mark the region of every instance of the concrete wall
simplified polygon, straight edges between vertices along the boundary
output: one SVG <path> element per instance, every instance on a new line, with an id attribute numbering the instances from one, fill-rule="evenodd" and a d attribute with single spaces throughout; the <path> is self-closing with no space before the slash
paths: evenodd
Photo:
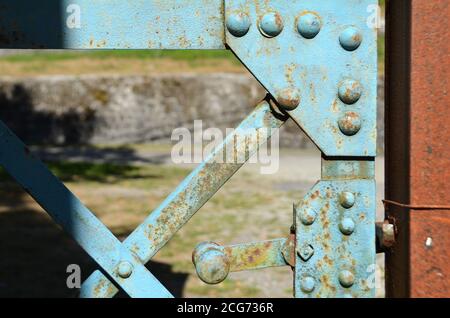
<path id="1" fill-rule="evenodd" d="M 169 141 L 173 129 L 179 127 L 192 128 L 194 120 L 203 119 L 204 127 L 233 128 L 250 112 L 255 104 L 264 97 L 265 93 L 261 86 L 251 76 L 244 74 L 178 74 L 172 75 L 137 76 L 70 76 L 29 78 L 31 79 L 0 78 L 0 118 L 27 143 L 76 144 L 112 144 L 161 141 Z M 283 146 L 305 147 L 313 147 L 309 141 L 291 120 L 282 130 L 280 141 Z"/>

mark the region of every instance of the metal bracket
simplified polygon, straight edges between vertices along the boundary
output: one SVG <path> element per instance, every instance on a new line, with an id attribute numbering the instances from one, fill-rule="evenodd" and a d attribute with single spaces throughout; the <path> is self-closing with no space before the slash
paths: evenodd
<path id="1" fill-rule="evenodd" d="M 353 179 L 355 180 L 340 180 L 320 181 L 313 188 L 294 209 L 296 233 L 297 259 L 295 271 L 295 297 L 373 297 L 375 293 L 374 269 L 375 261 L 375 228 L 374 224 L 375 208 L 375 184 L 373 180 Z"/>
<path id="2" fill-rule="evenodd" d="M 377 78 L 376 29 L 368 25 L 367 7 L 376 4 L 376 0 L 350 0 L 340 1 L 326 0 L 257 1 L 240 0 L 225 0 L 226 43 L 249 70 L 274 97 L 280 105 L 309 136 L 326 156 L 376 156 L 376 110 Z"/>

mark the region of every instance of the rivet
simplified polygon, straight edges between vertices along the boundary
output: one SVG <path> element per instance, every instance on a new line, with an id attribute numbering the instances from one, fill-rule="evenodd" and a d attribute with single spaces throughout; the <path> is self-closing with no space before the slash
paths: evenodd
<path id="1" fill-rule="evenodd" d="M 198 275 L 200 279 L 204 282 L 208 284 L 217 284 L 225 280 L 229 273 L 230 269 L 230 263 L 227 256 L 224 251 L 222 247 L 215 243 L 211 242 L 206 242 L 198 245 L 193 253 L 193 261 Z"/>
<path id="2" fill-rule="evenodd" d="M 354 283 L 355 278 L 354 274 L 350 271 L 346 270 L 342 270 L 339 274 L 339 281 L 342 286 L 346 288 L 347 288 L 351 287 Z"/>
<path id="3" fill-rule="evenodd" d="M 355 197 L 353 193 L 345 191 L 340 194 L 340 198 L 339 199 L 342 206 L 347 209 L 352 208 L 355 203 Z"/>
<path id="4" fill-rule="evenodd" d="M 298 90 L 294 88 L 287 88 L 278 92 L 277 97 L 277 101 L 282 109 L 289 111 L 295 110 L 300 104 L 301 99 L 299 90 Z"/>
<path id="5" fill-rule="evenodd" d="M 343 81 L 339 87 L 338 91 L 339 97 L 341 101 L 349 105 L 354 104 L 359 100 L 362 94 L 362 88 L 359 82 L 355 80 L 349 79 L 344 81 Z"/>
<path id="6" fill-rule="evenodd" d="M 316 14 L 312 13 L 306 13 L 299 17 L 297 24 L 297 29 L 300 34 L 305 38 L 307 39 L 311 39 L 317 36 L 317 35 L 320 31 L 321 27 L 321 23 L 320 19 Z"/>
<path id="7" fill-rule="evenodd" d="M 297 252 L 299 256 L 302 260 L 306 262 L 307 261 L 314 255 L 314 248 L 311 246 L 313 245 L 305 244 Z"/>
<path id="8" fill-rule="evenodd" d="M 228 30 L 233 36 L 237 37 L 241 37 L 247 34 L 250 28 L 251 24 L 249 17 L 246 13 L 242 12 L 236 12 L 238 13 L 233 13 L 229 15 L 228 15 L 226 24 Z"/>
<path id="9" fill-rule="evenodd" d="M 265 36 L 271 38 L 276 36 L 280 34 L 282 31 L 284 27 L 283 22 L 281 17 L 278 13 L 274 12 L 269 12 L 264 15 L 261 19 L 259 23 L 259 28 L 261 33 Z"/>
<path id="10" fill-rule="evenodd" d="M 355 224 L 353 220 L 350 218 L 343 218 L 340 223 L 339 226 L 340 231 L 345 235 L 350 235 L 354 232 L 355 228 Z"/>
<path id="11" fill-rule="evenodd" d="M 302 291 L 306 293 L 310 293 L 314 290 L 315 286 L 315 280 L 314 278 L 309 276 L 306 276 L 302 278 L 301 283 L 301 287 Z"/>
<path id="12" fill-rule="evenodd" d="M 353 112 L 347 112 L 339 119 L 338 124 L 340 129 L 342 133 L 348 136 L 352 136 L 358 133 L 361 128 L 361 121 L 360 117 L 357 113 Z"/>
<path id="13" fill-rule="evenodd" d="M 300 214 L 300 217 L 302 224 L 307 225 L 312 225 L 315 221 L 317 216 L 317 212 L 312 209 L 313 208 L 308 207 L 304 209 L 303 209 Z"/>
<path id="14" fill-rule="evenodd" d="M 341 34 L 339 39 L 341 45 L 345 50 L 349 51 L 353 51 L 355 50 L 361 45 L 362 41 L 362 35 L 359 29 L 355 27 L 347 27 Z"/>
<path id="15" fill-rule="evenodd" d="M 118 275 L 122 278 L 126 278 L 130 277 L 133 271 L 133 267 L 132 264 L 127 261 L 121 261 L 118 266 L 117 271 Z"/>

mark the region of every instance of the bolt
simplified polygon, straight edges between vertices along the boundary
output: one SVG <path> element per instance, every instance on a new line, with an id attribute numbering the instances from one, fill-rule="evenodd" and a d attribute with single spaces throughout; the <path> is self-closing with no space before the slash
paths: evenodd
<path id="1" fill-rule="evenodd" d="M 354 221 L 350 218 L 345 218 L 340 222 L 339 227 L 340 231 L 345 235 L 350 235 L 354 232 L 355 226 L 355 225 Z"/>
<path id="2" fill-rule="evenodd" d="M 238 13 L 233 13 L 229 15 L 228 15 L 226 24 L 228 30 L 233 36 L 237 37 L 241 37 L 247 34 L 250 28 L 251 24 L 249 17 L 246 13 L 242 12 L 236 12 Z"/>
<path id="3" fill-rule="evenodd" d="M 301 211 L 300 217 L 302 224 L 307 225 L 311 225 L 315 222 L 317 215 L 316 211 L 314 211 L 311 207 L 307 207 Z"/>
<path id="4" fill-rule="evenodd" d="M 341 100 L 343 102 L 350 105 L 356 103 L 360 98 L 362 94 L 362 88 L 359 82 L 354 80 L 349 79 L 344 81 L 343 81 L 339 87 L 338 91 L 339 97 Z"/>
<path id="5" fill-rule="evenodd" d="M 304 244 L 297 252 L 299 256 L 302 260 L 306 262 L 307 261 L 312 257 L 314 253 L 314 248 L 310 245 L 308 244 Z"/>
<path id="6" fill-rule="evenodd" d="M 345 191 L 347 192 L 342 192 L 340 195 L 340 203 L 344 208 L 349 209 L 353 207 L 355 203 L 355 197 L 353 193 L 349 192 Z"/>
<path id="7" fill-rule="evenodd" d="M 388 222 L 390 221 L 386 220 L 383 222 L 377 222 L 376 225 L 377 246 L 378 251 L 383 252 L 393 247 L 395 243 L 395 225 Z"/>
<path id="8" fill-rule="evenodd" d="M 269 12 L 264 15 L 261 19 L 259 25 L 260 32 L 265 36 L 270 38 L 275 37 L 281 33 L 284 27 L 283 22 L 281 17 L 278 13 L 274 12 Z"/>
<path id="9" fill-rule="evenodd" d="M 126 279 L 126 278 L 130 277 L 133 271 L 133 267 L 131 263 L 127 261 L 121 261 L 118 266 L 117 271 L 118 275 L 122 278 Z"/>
<path id="10" fill-rule="evenodd" d="M 291 111 L 296 109 L 299 106 L 300 102 L 300 91 L 294 88 L 286 88 L 288 89 L 281 90 L 277 95 L 277 100 L 280 105 L 281 108 L 287 111 Z"/>
<path id="11" fill-rule="evenodd" d="M 342 286 L 346 288 L 347 288 L 351 287 L 354 283 L 355 278 L 354 274 L 350 271 L 346 270 L 342 270 L 339 274 L 339 281 Z"/>
<path id="12" fill-rule="evenodd" d="M 362 35 L 359 29 L 355 27 L 347 27 L 341 34 L 339 39 L 341 45 L 345 50 L 349 51 L 353 51 L 357 49 L 361 44 L 362 40 Z"/>
<path id="13" fill-rule="evenodd" d="M 309 276 L 306 276 L 302 278 L 301 283 L 301 287 L 302 291 L 306 293 L 310 293 L 314 290 L 315 286 L 315 282 L 314 278 Z"/>
<path id="14" fill-rule="evenodd" d="M 338 124 L 340 129 L 342 133 L 348 136 L 352 136 L 358 133 L 361 128 L 361 121 L 360 117 L 357 113 L 353 112 L 348 112 L 344 114 L 344 116 L 339 119 Z"/>
<path id="15" fill-rule="evenodd" d="M 317 35 L 320 31 L 321 27 L 321 23 L 320 19 L 316 14 L 312 13 L 306 13 L 299 17 L 297 24 L 297 29 L 300 34 L 305 38 L 307 39 L 311 39 L 317 36 Z"/>
<path id="16" fill-rule="evenodd" d="M 225 280 L 229 273 L 230 269 L 230 263 L 227 256 L 224 252 L 222 247 L 215 243 L 209 242 L 205 242 L 207 243 L 202 243 L 197 246 L 193 253 L 193 261 L 198 275 L 201 280 L 208 284 L 217 284 Z"/>

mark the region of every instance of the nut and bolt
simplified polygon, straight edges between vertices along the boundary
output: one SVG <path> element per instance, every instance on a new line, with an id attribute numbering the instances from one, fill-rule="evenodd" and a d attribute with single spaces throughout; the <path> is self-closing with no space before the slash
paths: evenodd
<path id="1" fill-rule="evenodd" d="M 302 247 L 301 246 L 297 252 L 299 256 L 302 260 L 306 262 L 307 261 L 314 255 L 314 250 L 313 246 L 308 244 L 304 244 Z"/>
<path id="2" fill-rule="evenodd" d="M 387 220 L 383 222 L 377 222 L 376 225 L 377 247 L 377 252 L 383 252 L 393 247 L 395 243 L 395 226 Z"/>

